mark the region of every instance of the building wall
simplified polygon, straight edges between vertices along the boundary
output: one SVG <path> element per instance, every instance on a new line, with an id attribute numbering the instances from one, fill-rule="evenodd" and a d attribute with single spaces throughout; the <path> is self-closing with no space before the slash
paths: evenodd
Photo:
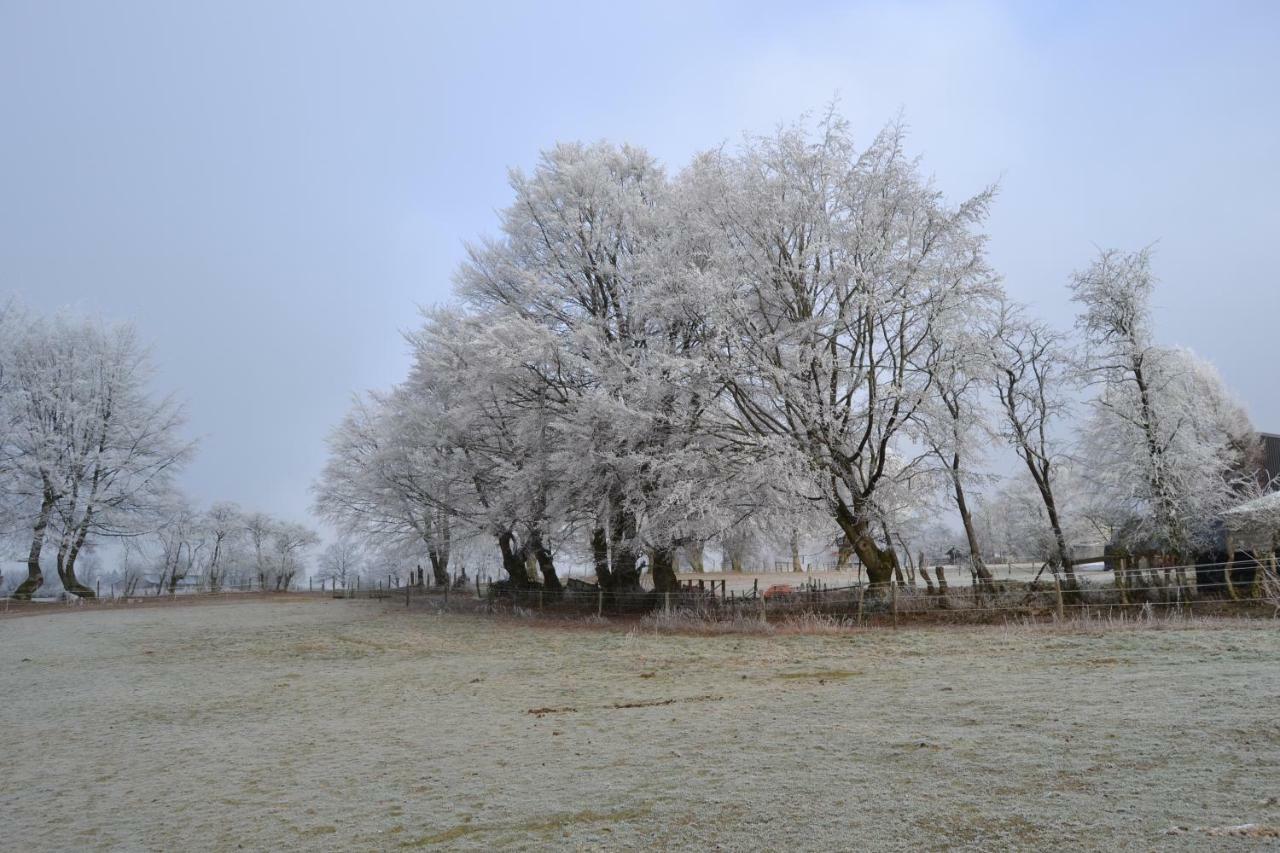
<path id="1" fill-rule="evenodd" d="M 1261 433 L 1263 444 L 1263 452 L 1264 456 L 1263 465 L 1265 471 L 1266 480 L 1270 482 L 1280 478 L 1280 435 L 1268 433 Z"/>

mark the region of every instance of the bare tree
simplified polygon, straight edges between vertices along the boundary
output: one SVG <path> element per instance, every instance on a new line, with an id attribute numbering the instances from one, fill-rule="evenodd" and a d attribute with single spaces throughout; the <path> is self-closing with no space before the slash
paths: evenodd
<path id="1" fill-rule="evenodd" d="M 1078 584 L 1055 490 L 1059 468 L 1066 459 L 1059 448 L 1052 427 L 1069 412 L 1070 397 L 1068 391 L 1072 369 L 1063 336 L 1043 324 L 1026 318 L 1021 309 L 1005 302 L 989 335 L 992 369 L 991 380 L 1000 404 L 1002 425 L 1001 433 L 1024 464 L 1041 498 L 1054 544 L 1049 563 L 1053 572 L 1064 571 L 1071 588 Z"/>
<path id="2" fill-rule="evenodd" d="M 340 538 L 327 546 L 319 557 L 319 578 L 341 584 L 344 589 L 361 573 L 365 562 L 363 551 L 358 544 L 348 538 Z"/>

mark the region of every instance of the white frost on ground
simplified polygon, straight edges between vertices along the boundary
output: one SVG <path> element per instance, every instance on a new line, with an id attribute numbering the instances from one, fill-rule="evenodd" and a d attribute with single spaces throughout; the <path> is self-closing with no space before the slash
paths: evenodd
<path id="1" fill-rule="evenodd" d="M 878 631 L 845 636 L 682 637 L 537 626 L 514 620 L 409 612 L 373 602 L 294 601 L 65 613 L 0 620 L 0 720 L 6 740 L 0 789 L 0 847 L 7 849 L 547 849 L 1028 849 L 1255 849 L 1274 840 L 1197 828 L 1280 825 L 1280 634 L 1272 622 L 1217 629 L 1064 632 L 996 628 Z"/>

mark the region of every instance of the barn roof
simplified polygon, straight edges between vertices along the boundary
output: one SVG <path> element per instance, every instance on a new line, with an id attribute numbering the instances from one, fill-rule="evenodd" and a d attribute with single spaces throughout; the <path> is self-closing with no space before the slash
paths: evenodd
<path id="1" fill-rule="evenodd" d="M 1225 519 L 1231 527 L 1236 527 L 1257 524 L 1267 524 L 1273 526 L 1280 526 L 1280 492 L 1271 492 L 1243 503 L 1224 512 Z"/>

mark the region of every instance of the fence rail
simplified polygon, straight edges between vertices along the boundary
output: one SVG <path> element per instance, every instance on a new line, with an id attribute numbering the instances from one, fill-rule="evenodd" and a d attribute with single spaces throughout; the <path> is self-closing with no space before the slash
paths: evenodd
<path id="1" fill-rule="evenodd" d="M 763 589 L 758 577 L 749 589 L 728 589 L 728 576 L 685 581 L 678 590 L 659 592 L 649 589 L 611 590 L 573 578 L 557 590 L 535 583 L 521 585 L 460 575 L 444 586 L 398 584 L 395 576 L 371 583 L 366 579 L 344 586 L 332 581 L 310 583 L 307 589 L 272 590 L 253 583 L 225 584 L 216 589 L 122 591 L 110 586 L 95 600 L 64 597 L 68 605 L 148 604 L 280 595 L 394 600 L 491 613 L 511 612 L 542 613 L 552 616 L 638 616 L 655 612 L 692 614 L 705 621 L 782 620 L 804 615 L 818 615 L 870 625 L 911 621 L 987 621 L 1132 612 L 1136 609 L 1188 615 L 1215 614 L 1280 615 L 1280 581 L 1273 561 L 1252 561 L 1248 566 L 1236 562 L 1177 566 L 1118 572 L 1109 580 L 1086 579 L 1068 587 L 1061 575 L 1038 581 L 996 580 L 986 583 L 947 586 L 945 577 L 926 586 L 895 582 L 876 587 L 862 582 L 833 586 L 811 580 L 797 585 L 774 584 Z M 1207 583 L 1196 573 L 1207 569 L 1213 580 Z M 10 600 L 5 600 L 3 612 L 9 612 Z"/>

